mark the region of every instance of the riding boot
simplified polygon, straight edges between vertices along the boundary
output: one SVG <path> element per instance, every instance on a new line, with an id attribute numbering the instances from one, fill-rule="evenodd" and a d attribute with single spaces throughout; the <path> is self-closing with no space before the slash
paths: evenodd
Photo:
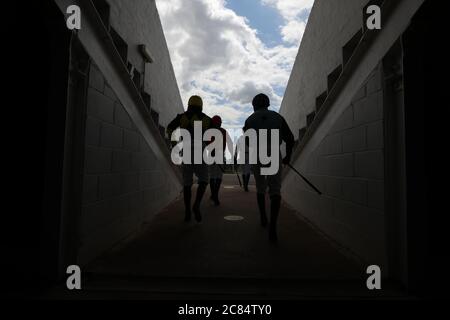
<path id="1" fill-rule="evenodd" d="M 210 186 L 211 194 L 210 199 L 214 202 L 215 206 L 217 206 L 219 205 L 218 200 L 218 195 L 217 197 L 218 191 L 218 179 L 210 179 Z"/>
<path id="2" fill-rule="evenodd" d="M 268 226 L 267 225 L 267 220 L 265 202 L 265 194 L 263 194 L 257 193 L 257 201 L 259 209 L 260 214 L 261 224 L 264 227 Z"/>
<path id="3" fill-rule="evenodd" d="M 220 179 L 216 179 L 215 181 L 215 185 L 214 192 L 215 190 L 214 199 L 215 205 L 218 206 L 220 205 L 219 197 L 219 193 L 222 180 Z"/>
<path id="4" fill-rule="evenodd" d="M 202 218 L 200 210 L 200 207 L 201 201 L 205 192 L 207 188 L 208 183 L 199 183 L 198 190 L 197 188 L 196 198 L 193 207 L 195 218 L 197 222 L 201 222 Z"/>
<path id="5" fill-rule="evenodd" d="M 276 243 L 277 241 L 277 221 L 279 213 L 281 202 L 281 196 L 279 195 L 274 195 L 272 196 L 271 197 L 271 213 L 269 231 L 269 237 L 270 241 Z"/>
<path id="6" fill-rule="evenodd" d="M 183 193 L 184 197 L 185 213 L 185 221 L 188 222 L 191 220 L 191 194 L 192 196 L 191 186 L 185 186 L 184 189 Z"/>
<path id="7" fill-rule="evenodd" d="M 210 179 L 210 188 L 211 194 L 210 199 L 213 200 L 214 200 L 215 188 L 214 190 L 215 186 L 215 179 Z"/>
<path id="8" fill-rule="evenodd" d="M 245 192 L 249 192 L 248 186 L 250 177 L 250 175 L 246 174 L 244 174 L 243 177 L 244 184 L 244 188 Z"/>

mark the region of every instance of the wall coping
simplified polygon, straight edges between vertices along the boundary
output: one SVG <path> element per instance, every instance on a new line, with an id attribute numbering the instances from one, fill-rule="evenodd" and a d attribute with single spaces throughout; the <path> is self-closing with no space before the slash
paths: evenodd
<path id="1" fill-rule="evenodd" d="M 358 45 L 343 69 L 341 74 L 333 87 L 330 91 L 325 101 L 294 152 L 291 163 L 298 168 L 306 163 L 307 157 L 322 141 L 335 123 L 350 104 L 353 97 L 357 92 L 360 87 L 393 45 L 406 29 L 415 13 L 425 0 L 389 0 L 384 2 L 383 7 L 383 25 L 381 30 L 365 30 Z M 291 170 L 285 172 L 283 179 L 286 179 L 294 174 Z"/>
<path id="2" fill-rule="evenodd" d="M 159 129 L 152 121 L 147 121 L 147 115 L 145 114 L 146 106 L 139 91 L 136 87 L 129 74 L 127 68 L 115 46 L 110 34 L 103 23 L 100 16 L 91 0 L 54 0 L 64 15 L 68 6 L 73 5 L 78 5 L 82 13 L 81 29 L 73 31 L 79 39 L 86 51 L 93 60 L 102 73 L 106 80 L 129 115 L 137 129 L 143 136 L 146 142 L 154 152 L 156 157 L 162 164 L 171 177 L 181 185 L 182 179 L 180 172 L 176 166 L 172 163 L 170 154 L 165 141 L 161 136 Z"/>

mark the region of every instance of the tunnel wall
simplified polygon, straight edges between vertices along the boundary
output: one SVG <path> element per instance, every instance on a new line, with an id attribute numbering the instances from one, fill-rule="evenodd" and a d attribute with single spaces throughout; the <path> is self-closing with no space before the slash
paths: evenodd
<path id="1" fill-rule="evenodd" d="M 165 206 L 176 198 L 181 190 L 180 184 L 165 174 L 160 161 L 155 155 L 155 150 L 151 149 L 102 73 L 92 59 L 89 72 L 89 81 L 86 94 L 85 141 L 81 216 L 79 220 L 79 235 L 78 264 L 84 265 L 138 230 L 143 224 L 148 222 Z M 124 62 L 129 68 L 131 79 L 141 79 L 135 82 L 137 91 L 146 94 L 145 104 L 148 108 L 148 125 L 157 127 L 164 137 L 164 131 L 169 119 L 183 111 L 183 107 L 156 7 L 155 1 L 102 1 L 94 2 L 103 17 L 108 17 L 104 25 L 121 38 L 115 42 Z M 145 63 L 139 48 L 139 44 L 145 44 L 152 54 L 153 63 Z"/>
<path id="2" fill-rule="evenodd" d="M 292 176 L 286 180 L 283 189 L 283 196 L 286 201 L 327 235 L 344 247 L 349 249 L 363 260 L 375 264 L 384 266 L 386 262 L 384 215 L 384 162 L 383 141 L 384 137 L 383 120 L 383 112 L 382 69 L 380 64 L 366 81 L 353 98 L 351 103 L 316 149 L 309 155 L 305 166 L 299 168 L 324 194 L 319 196 L 306 186 L 298 177 Z"/>
<path id="3" fill-rule="evenodd" d="M 286 202 L 298 211 L 299 216 L 308 220 L 327 236 L 365 263 L 381 265 L 384 277 L 394 277 L 404 282 L 408 272 L 407 229 L 408 221 L 405 203 L 404 144 L 403 102 L 405 98 L 402 88 L 402 55 L 408 55 L 400 44 L 404 34 L 424 0 L 349 0 L 337 1 L 315 0 L 280 110 L 294 132 L 297 141 L 292 162 L 300 170 L 307 175 L 325 192 L 320 198 L 290 170 L 286 172 L 282 192 Z M 373 4 L 381 5 L 381 30 L 368 30 L 365 25 L 364 7 Z"/>
<path id="4" fill-rule="evenodd" d="M 321 197 L 315 193 L 295 175 L 287 175 L 282 190 L 284 200 L 326 235 L 364 262 L 380 265 L 386 272 L 387 264 L 386 237 L 384 209 L 384 129 L 382 77 L 382 63 L 378 60 L 378 65 L 365 80 L 355 95 L 348 99 L 349 103 L 344 112 L 332 122 L 326 124 L 327 132 L 323 139 L 312 149 L 308 149 L 308 154 L 302 154 L 302 161 L 294 161 L 294 165 L 312 181 L 324 193 Z M 364 19 L 363 10 L 369 0 L 352 0 L 336 1 L 316 0 L 312 9 L 281 107 L 280 112 L 287 120 L 297 140 L 301 142 L 321 108 L 322 96 L 327 97 L 333 89 L 335 78 L 334 71 L 344 68 L 348 60 L 344 48 L 355 47 L 358 42 L 352 44 L 352 39 L 363 31 Z M 332 105 L 327 112 L 335 112 Z"/>
<path id="5" fill-rule="evenodd" d="M 155 1 L 141 0 L 126 1 L 120 0 L 108 0 L 110 7 L 110 24 L 128 44 L 128 60 L 141 74 L 144 89 L 151 97 L 152 110 L 158 113 L 159 117 L 159 125 L 166 127 L 169 122 L 173 119 L 174 114 L 183 112 L 183 106 L 177 84 L 169 52 Z M 138 47 L 139 44 L 146 44 L 155 62 L 145 64 L 145 75 L 144 72 L 144 65 L 142 59 L 142 55 Z"/>
<path id="6" fill-rule="evenodd" d="M 166 179 L 154 154 L 133 124 L 125 110 L 103 78 L 98 69 L 93 65 L 90 72 L 90 82 L 88 93 L 86 127 L 86 139 L 82 218 L 80 227 L 82 247 L 80 253 L 80 261 L 88 261 L 97 254 L 138 228 L 142 222 L 147 221 L 155 214 L 178 195 L 179 187 L 171 181 Z"/>
<path id="7" fill-rule="evenodd" d="M 316 111 L 316 98 L 328 90 L 327 76 L 343 63 L 342 49 L 345 45 L 363 25 L 363 8 L 369 0 L 341 0 L 337 1 L 315 0 L 308 21 L 285 93 L 280 110 L 293 131 L 295 138 L 299 138 L 299 130 L 307 126 L 307 115 Z"/>

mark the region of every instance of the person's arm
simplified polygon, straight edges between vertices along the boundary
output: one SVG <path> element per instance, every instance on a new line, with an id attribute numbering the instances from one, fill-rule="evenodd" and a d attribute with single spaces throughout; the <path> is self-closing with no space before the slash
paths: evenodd
<path id="1" fill-rule="evenodd" d="M 224 130 L 225 140 L 224 151 L 228 148 L 230 155 L 233 155 L 233 142 L 230 136 L 226 130 Z"/>
<path id="2" fill-rule="evenodd" d="M 172 134 L 176 129 L 180 127 L 180 120 L 182 115 L 180 114 L 178 114 L 177 117 L 168 124 L 166 131 L 168 135 L 168 137 L 171 141 L 172 135 Z"/>
<path id="3" fill-rule="evenodd" d="M 283 164 L 289 164 L 291 159 L 293 148 L 295 141 L 294 135 L 293 134 L 284 118 L 282 120 L 281 134 L 281 138 L 286 144 L 286 156 L 283 160 Z"/>
<path id="4" fill-rule="evenodd" d="M 204 131 L 203 134 L 207 131 L 211 129 L 215 129 L 220 131 L 220 128 L 214 125 L 212 122 L 211 118 L 205 114 L 202 113 L 202 123 Z M 215 136 L 211 136 L 210 140 L 206 141 L 205 142 L 206 146 L 208 146 L 212 144 L 215 140 Z"/>
<path id="5" fill-rule="evenodd" d="M 248 118 L 245 122 L 243 129 L 244 134 L 249 128 L 248 123 Z"/>
<path id="6" fill-rule="evenodd" d="M 238 138 L 238 139 L 235 146 L 234 150 L 234 154 L 231 155 L 233 155 L 234 165 L 237 165 L 237 160 L 239 149 L 240 142 L 240 138 Z"/>

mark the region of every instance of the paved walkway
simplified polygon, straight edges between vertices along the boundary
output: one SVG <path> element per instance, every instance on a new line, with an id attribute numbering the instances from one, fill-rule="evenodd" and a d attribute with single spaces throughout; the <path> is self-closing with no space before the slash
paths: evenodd
<path id="1" fill-rule="evenodd" d="M 203 221 L 199 224 L 193 220 L 190 224 L 183 222 L 184 214 L 183 203 L 181 197 L 171 204 L 143 229 L 142 233 L 129 242 L 108 253 L 89 266 L 89 271 L 96 274 L 172 278 L 180 277 L 191 278 L 204 277 L 208 278 L 287 279 L 314 279 L 331 280 L 360 278 L 365 275 L 364 270 L 352 260 L 343 255 L 325 239 L 297 216 L 295 212 L 284 206 L 280 210 L 279 227 L 279 243 L 275 246 L 269 242 L 267 230 L 260 226 L 256 203 L 255 188 L 251 185 L 251 192 L 245 193 L 237 184 L 237 177 L 229 176 L 225 179 L 226 185 L 221 188 L 221 207 L 214 207 L 209 200 L 209 190 L 205 195 L 202 207 Z M 243 216 L 243 221 L 228 221 L 223 218 L 230 215 Z"/>

